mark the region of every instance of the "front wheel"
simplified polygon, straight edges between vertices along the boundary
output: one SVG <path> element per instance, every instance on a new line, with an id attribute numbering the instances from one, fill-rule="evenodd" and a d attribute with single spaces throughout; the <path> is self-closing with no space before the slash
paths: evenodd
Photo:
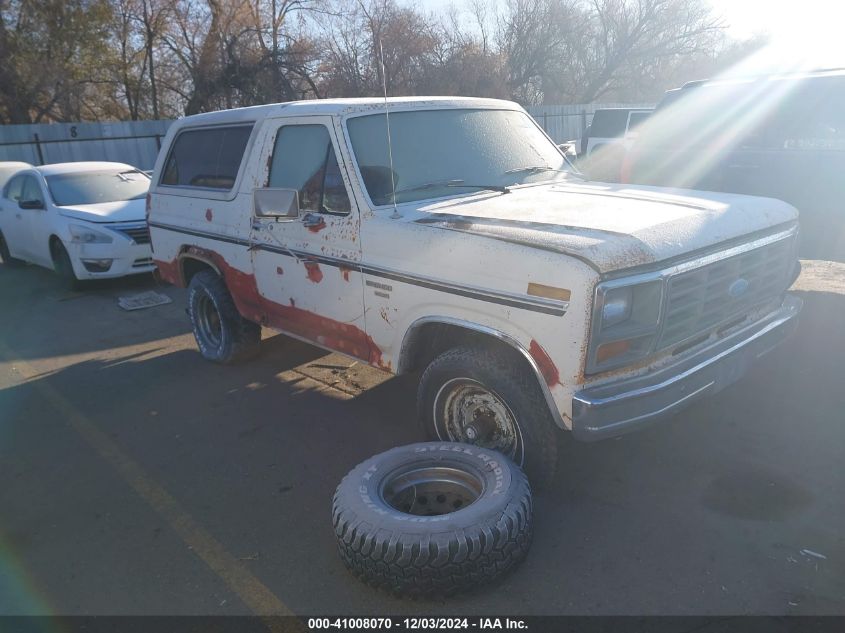
<path id="1" fill-rule="evenodd" d="M 418 414 L 424 431 L 428 437 L 442 441 L 461 442 L 499 451 L 524 468 L 534 486 L 541 487 L 550 484 L 556 471 L 559 433 L 535 377 L 523 363 L 516 362 L 513 357 L 498 351 L 468 348 L 454 348 L 435 358 L 423 373 L 418 392 Z"/>
<path id="2" fill-rule="evenodd" d="M 51 244 L 51 251 L 54 269 L 61 279 L 63 284 L 67 289 L 74 290 L 79 290 L 82 286 L 82 282 L 76 277 L 70 257 L 65 247 L 60 241 L 56 240 Z"/>
<path id="3" fill-rule="evenodd" d="M 188 311 L 197 345 L 203 357 L 214 362 L 226 364 L 252 358 L 258 354 L 261 340 L 261 326 L 243 318 L 238 311 L 223 279 L 212 270 L 202 270 L 192 277 L 188 289 Z"/>

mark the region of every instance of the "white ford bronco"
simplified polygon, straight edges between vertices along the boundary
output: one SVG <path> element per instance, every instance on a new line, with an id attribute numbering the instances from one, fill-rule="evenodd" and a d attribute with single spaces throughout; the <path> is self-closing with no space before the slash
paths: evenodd
<path id="1" fill-rule="evenodd" d="M 224 364 L 257 353 L 262 325 L 397 374 L 420 372 L 418 414 L 429 436 L 495 448 L 513 458 L 539 484 L 555 472 L 559 430 L 587 440 L 616 436 L 674 413 L 697 398 L 731 384 L 794 329 L 802 303 L 785 292 L 798 273 L 796 209 L 773 199 L 587 182 L 572 169 L 554 143 L 518 104 L 496 100 L 460 98 L 398 98 L 303 101 L 187 116 L 171 126 L 156 165 L 147 206 L 155 259 L 162 279 L 189 289 L 188 311 L 202 356 Z"/>

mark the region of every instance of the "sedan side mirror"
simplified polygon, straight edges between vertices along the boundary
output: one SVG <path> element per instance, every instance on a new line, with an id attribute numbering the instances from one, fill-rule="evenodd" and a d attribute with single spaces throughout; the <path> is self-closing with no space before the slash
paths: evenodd
<path id="1" fill-rule="evenodd" d="M 254 213 L 256 217 L 270 217 L 279 220 L 289 220 L 298 219 L 300 211 L 298 197 L 298 191 L 294 189 L 278 188 L 256 188 L 254 192 Z"/>
<path id="2" fill-rule="evenodd" d="M 39 200 L 19 200 L 18 204 L 20 209 L 26 209 L 39 210 L 45 208 L 43 201 Z"/>

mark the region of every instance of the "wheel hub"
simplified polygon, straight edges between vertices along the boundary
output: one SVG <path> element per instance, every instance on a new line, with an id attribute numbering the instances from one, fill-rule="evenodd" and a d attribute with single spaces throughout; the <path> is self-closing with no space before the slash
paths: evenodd
<path id="1" fill-rule="evenodd" d="M 441 416 L 442 424 L 438 423 L 445 431 L 441 438 L 470 444 L 499 451 L 513 458 L 517 458 L 517 452 L 521 450 L 521 439 L 516 419 L 510 409 L 499 396 L 482 385 L 470 379 L 459 379 L 443 385 L 435 401 L 435 416 Z"/>

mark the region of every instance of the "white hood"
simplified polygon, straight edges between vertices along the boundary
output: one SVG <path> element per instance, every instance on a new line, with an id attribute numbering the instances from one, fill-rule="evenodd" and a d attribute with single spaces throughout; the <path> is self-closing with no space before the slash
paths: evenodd
<path id="1" fill-rule="evenodd" d="M 779 200 L 741 195 L 601 183 L 557 183 L 537 186 L 517 187 L 507 194 L 482 194 L 439 202 L 419 208 L 424 214 L 418 223 L 467 232 L 567 253 L 590 262 L 602 273 L 656 262 L 682 256 L 730 240 L 797 221 L 797 209 Z"/>
<path id="2" fill-rule="evenodd" d="M 145 199 L 132 200 L 104 203 L 81 205 L 58 207 L 59 213 L 64 216 L 96 223 L 115 222 L 145 221 Z"/>

